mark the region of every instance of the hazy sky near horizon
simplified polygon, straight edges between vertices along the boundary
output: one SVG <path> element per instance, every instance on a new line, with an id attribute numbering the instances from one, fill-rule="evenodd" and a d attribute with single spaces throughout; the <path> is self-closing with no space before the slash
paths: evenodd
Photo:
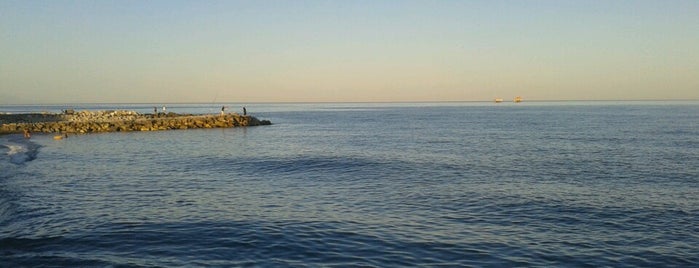
<path id="1" fill-rule="evenodd" d="M 699 99 L 699 1 L 593 1 L 275 1 L 52 1 L 0 0 L 0 103 L 159 102 L 281 102 L 350 101 L 474 101 L 523 96 L 525 100 L 667 99 Z"/>

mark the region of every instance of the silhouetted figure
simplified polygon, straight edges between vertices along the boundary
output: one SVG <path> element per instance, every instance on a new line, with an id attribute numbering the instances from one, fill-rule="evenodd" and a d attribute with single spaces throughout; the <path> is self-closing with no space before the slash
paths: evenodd
<path id="1" fill-rule="evenodd" d="M 247 113 L 246 107 L 243 107 L 243 114 L 246 115 Z"/>
<path id="2" fill-rule="evenodd" d="M 222 106 L 221 111 L 221 115 L 224 115 L 225 111 L 225 106 Z"/>
<path id="3" fill-rule="evenodd" d="M 157 107 L 154 107 L 154 114 L 155 114 L 159 113 L 157 111 Z"/>

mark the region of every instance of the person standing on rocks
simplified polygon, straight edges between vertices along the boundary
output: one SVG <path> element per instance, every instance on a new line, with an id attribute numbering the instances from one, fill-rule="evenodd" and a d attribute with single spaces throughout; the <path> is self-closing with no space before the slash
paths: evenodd
<path id="1" fill-rule="evenodd" d="M 247 113 L 246 107 L 243 107 L 243 114 L 246 115 Z"/>
<path id="2" fill-rule="evenodd" d="M 225 111 L 225 106 L 222 106 L 221 111 L 221 115 L 224 115 Z"/>

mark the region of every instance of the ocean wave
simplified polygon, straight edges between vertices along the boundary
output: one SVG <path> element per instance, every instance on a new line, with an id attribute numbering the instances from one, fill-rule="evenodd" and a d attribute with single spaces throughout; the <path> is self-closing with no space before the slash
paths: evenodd
<path id="1" fill-rule="evenodd" d="M 141 222 L 116 223 L 95 226 L 94 230 L 75 235 L 33 236 L 19 236 L 0 238 L 0 251 L 32 252 L 32 258 L 21 258 L 21 253 L 7 260 L 9 266 L 39 266 L 48 262 L 58 266 L 188 266 L 194 265 L 211 266 L 371 266 L 379 267 L 394 266 L 461 266 L 493 263 L 506 266 L 516 264 L 506 259 L 489 256 L 486 250 L 469 252 L 470 244 L 455 242 L 433 242 L 423 238 L 406 239 L 389 232 L 373 232 L 371 227 L 364 224 L 338 222 L 241 220 L 220 222 L 215 221 L 187 222 Z M 124 251 L 129 252 L 130 257 L 125 257 Z"/>
<path id="2" fill-rule="evenodd" d="M 5 159 L 0 159 L 1 160 L 6 160 L 3 162 L 9 162 L 13 164 L 20 165 L 33 160 L 36 159 L 40 145 L 29 140 L 25 139 L 20 136 L 12 136 L 0 139 L 0 151 L 6 156 Z"/>
<path id="3" fill-rule="evenodd" d="M 26 266 L 40 266 L 50 263 L 56 266 L 137 266 L 150 267 L 191 266 L 263 266 L 297 267 L 312 266 L 359 267 L 488 267 L 537 266 L 619 266 L 624 267 L 695 266 L 697 258 L 689 244 L 681 246 L 676 253 L 663 246 L 652 247 L 654 243 L 647 240 L 627 241 L 624 236 L 612 237 L 599 244 L 560 233 L 530 232 L 525 228 L 509 224 L 503 229 L 490 229 L 490 225 L 466 227 L 462 237 L 440 238 L 428 233 L 410 233 L 399 228 L 358 222 L 319 221 L 241 220 L 176 222 L 160 221 L 132 221 L 101 224 L 83 232 L 43 236 L 31 235 L 16 235 L 0 239 L 0 252 L 14 252 L 5 260 L 7 267 Z M 511 232 L 507 237 L 495 232 Z"/>

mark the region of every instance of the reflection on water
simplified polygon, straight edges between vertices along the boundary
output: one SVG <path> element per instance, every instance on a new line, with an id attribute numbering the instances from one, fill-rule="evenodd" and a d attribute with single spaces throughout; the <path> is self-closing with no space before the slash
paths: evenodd
<path id="1" fill-rule="evenodd" d="M 697 264 L 698 222 L 699 129 L 698 106 L 657 104 L 559 105 L 522 103 L 518 105 L 416 104 L 270 105 L 262 118 L 271 118 L 275 125 L 249 128 L 81 135 L 58 141 L 39 135 L 31 140 L 38 145 L 36 159 L 21 165 L 11 164 L 3 157 L 0 186 L 0 253 L 10 266 L 35 266 L 48 263 L 63 266 L 239 266 L 248 265 L 277 266 L 691 266 Z M 9 149 L 5 145 L 0 150 L 6 156 Z"/>

